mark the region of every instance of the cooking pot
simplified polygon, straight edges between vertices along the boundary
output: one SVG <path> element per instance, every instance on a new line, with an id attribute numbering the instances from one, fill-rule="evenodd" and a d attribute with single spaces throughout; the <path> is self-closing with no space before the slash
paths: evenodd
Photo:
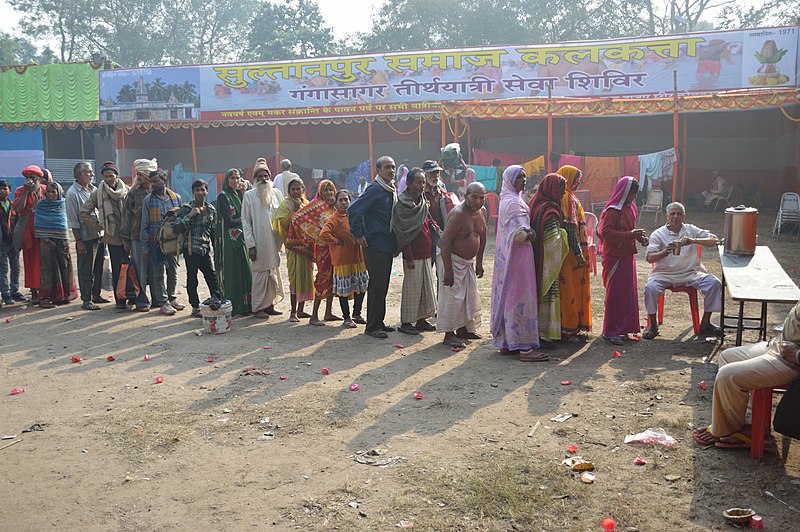
<path id="1" fill-rule="evenodd" d="M 729 254 L 749 256 L 754 255 L 757 243 L 757 222 L 758 210 L 754 208 L 738 205 L 740 206 L 727 208 L 725 214 L 724 252 Z"/>

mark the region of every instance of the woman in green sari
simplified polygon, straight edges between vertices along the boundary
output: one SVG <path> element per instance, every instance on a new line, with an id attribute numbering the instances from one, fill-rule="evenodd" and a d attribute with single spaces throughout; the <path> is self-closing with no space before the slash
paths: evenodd
<path id="1" fill-rule="evenodd" d="M 240 189 L 242 174 L 238 169 L 232 168 L 226 172 L 221 192 L 217 199 L 217 210 L 220 215 L 216 224 L 215 253 L 215 266 L 219 280 L 221 296 L 232 302 L 232 310 L 234 314 L 242 315 L 251 314 L 251 298 L 252 276 L 251 265 L 244 238 L 241 221 L 242 199 L 243 193 Z"/>
<path id="2" fill-rule="evenodd" d="M 539 297 L 538 312 L 540 338 L 546 340 L 561 340 L 561 316 L 559 284 L 559 273 L 569 250 L 566 232 L 562 227 L 562 217 L 561 200 L 565 190 L 566 180 L 558 174 L 548 174 L 542 181 L 529 206 L 531 213 L 531 227 L 535 230 L 534 250 L 536 273 L 536 280 Z"/>

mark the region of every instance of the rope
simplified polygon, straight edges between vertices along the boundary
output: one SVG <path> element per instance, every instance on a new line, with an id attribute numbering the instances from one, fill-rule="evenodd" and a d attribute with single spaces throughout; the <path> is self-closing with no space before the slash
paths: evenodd
<path id="1" fill-rule="evenodd" d="M 788 119 L 793 122 L 800 122 L 800 118 L 796 118 L 789 115 L 787 111 L 784 109 L 783 104 L 780 104 L 780 109 L 783 115 Z"/>

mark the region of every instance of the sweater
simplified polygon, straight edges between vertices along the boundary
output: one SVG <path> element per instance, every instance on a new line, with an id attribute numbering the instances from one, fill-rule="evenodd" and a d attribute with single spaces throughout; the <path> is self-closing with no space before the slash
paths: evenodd
<path id="1" fill-rule="evenodd" d="M 327 219 L 320 233 L 319 238 L 320 242 L 328 245 L 330 252 L 332 264 L 338 266 L 361 263 L 365 262 L 363 250 L 352 235 L 347 214 L 342 214 L 337 211 Z M 344 242 L 344 245 L 339 245 L 340 240 Z"/>

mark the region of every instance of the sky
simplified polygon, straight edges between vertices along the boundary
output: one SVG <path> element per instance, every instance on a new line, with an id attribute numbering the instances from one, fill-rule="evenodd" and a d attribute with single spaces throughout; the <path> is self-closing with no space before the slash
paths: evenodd
<path id="1" fill-rule="evenodd" d="M 368 30 L 371 24 L 372 15 L 377 12 L 384 0 L 316 0 L 322 14 L 332 29 L 336 38 L 340 39 L 351 33 Z M 6 21 L 4 31 L 10 31 L 15 34 L 19 34 L 15 29 L 20 17 L 18 13 L 11 9 L 7 0 L 0 0 L 0 20 Z M 741 4 L 756 5 L 762 4 L 762 0 L 738 0 Z"/>

